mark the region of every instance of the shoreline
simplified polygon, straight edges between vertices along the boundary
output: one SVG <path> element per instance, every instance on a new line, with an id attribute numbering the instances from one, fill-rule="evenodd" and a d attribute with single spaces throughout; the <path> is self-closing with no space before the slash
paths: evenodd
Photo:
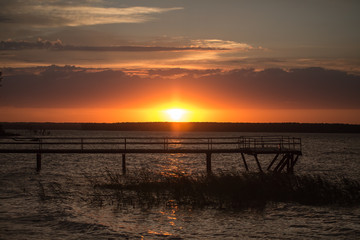
<path id="1" fill-rule="evenodd" d="M 188 132 L 273 132 L 312 133 L 360 133 L 360 124 L 323 123 L 242 123 L 230 123 L 208 122 L 135 122 L 113 123 L 65 123 L 43 122 L 2 122 L 0 124 L 4 130 L 18 129 L 29 130 L 76 130 L 119 131 L 165 131 Z"/>

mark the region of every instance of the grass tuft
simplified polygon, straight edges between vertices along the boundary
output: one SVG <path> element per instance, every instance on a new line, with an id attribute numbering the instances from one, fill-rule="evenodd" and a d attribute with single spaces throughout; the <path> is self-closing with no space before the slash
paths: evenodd
<path id="1" fill-rule="evenodd" d="M 229 173 L 188 175 L 180 173 L 166 176 L 145 171 L 140 171 L 135 174 L 125 176 L 115 172 L 107 171 L 103 180 L 91 181 L 94 191 L 92 201 L 101 204 L 108 203 L 115 204 L 119 207 L 126 207 L 131 206 L 136 207 L 149 208 L 163 204 L 167 205 L 186 206 L 193 208 L 213 207 L 223 209 L 243 209 L 247 208 L 264 209 L 268 203 L 287 202 L 294 202 L 306 205 L 332 205 L 351 206 L 360 204 L 360 185 L 358 181 L 343 178 L 330 181 L 320 176 L 265 173 Z"/>

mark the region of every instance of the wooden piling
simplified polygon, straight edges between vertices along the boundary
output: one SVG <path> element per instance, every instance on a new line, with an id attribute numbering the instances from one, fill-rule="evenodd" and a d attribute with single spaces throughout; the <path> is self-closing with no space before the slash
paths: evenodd
<path id="1" fill-rule="evenodd" d="M 126 175 L 126 158 L 125 154 L 122 154 L 122 174 L 125 175 Z"/>
<path id="2" fill-rule="evenodd" d="M 254 157 L 255 159 L 260 172 L 263 172 L 261 166 L 257 157 L 257 154 L 254 154 Z"/>
<path id="3" fill-rule="evenodd" d="M 269 165 L 267 169 L 267 170 L 271 170 L 270 169 L 277 159 L 279 155 L 279 153 L 277 154 L 276 155 L 272 161 Z"/>
<path id="4" fill-rule="evenodd" d="M 292 173 L 294 171 L 294 167 L 297 161 L 298 161 L 299 155 L 296 155 L 295 159 L 293 159 L 291 169 Z"/>
<path id="5" fill-rule="evenodd" d="M 212 173 L 211 166 L 211 154 L 212 153 L 208 152 L 206 154 L 206 165 L 207 173 L 210 174 Z"/>
<path id="6" fill-rule="evenodd" d="M 41 154 L 39 153 L 37 153 L 36 158 L 36 170 L 39 171 L 41 170 Z"/>
<path id="7" fill-rule="evenodd" d="M 279 171 L 279 169 L 283 163 L 286 159 L 287 158 L 287 154 L 284 154 L 282 159 L 281 159 L 277 165 L 274 169 L 273 171 L 275 172 L 279 172 L 282 170 Z"/>
<path id="8" fill-rule="evenodd" d="M 287 168 L 286 169 L 288 173 L 289 173 L 293 172 L 291 170 L 294 157 L 294 155 L 293 154 L 289 154 L 289 156 L 288 161 L 286 166 Z"/>
<path id="9" fill-rule="evenodd" d="M 245 157 L 243 153 L 241 153 L 242 158 L 246 171 L 249 171 L 248 166 L 246 162 Z"/>
<path id="10" fill-rule="evenodd" d="M 287 166 L 290 160 L 290 154 L 285 154 L 285 160 L 284 161 L 280 166 L 277 171 L 280 172 L 284 169 L 285 166 Z"/>

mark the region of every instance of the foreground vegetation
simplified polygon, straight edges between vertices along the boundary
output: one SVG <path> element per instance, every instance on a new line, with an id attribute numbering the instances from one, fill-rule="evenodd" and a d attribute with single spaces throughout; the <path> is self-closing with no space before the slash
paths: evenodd
<path id="1" fill-rule="evenodd" d="M 125 176 L 108 171 L 103 179 L 91 180 L 94 191 L 92 198 L 92 203 L 103 204 L 115 204 L 119 207 L 126 207 L 130 206 L 147 208 L 164 204 L 170 205 L 183 206 L 194 208 L 211 207 L 225 209 L 264 208 L 268 203 L 287 202 L 294 202 L 307 205 L 332 205 L 351 206 L 360 204 L 360 183 L 357 181 L 341 178 L 331 181 L 319 176 L 301 175 L 277 174 L 269 173 L 265 174 L 255 173 L 222 173 L 215 175 L 190 175 L 177 174 L 165 176 L 142 171 L 136 175 L 129 175 Z"/>

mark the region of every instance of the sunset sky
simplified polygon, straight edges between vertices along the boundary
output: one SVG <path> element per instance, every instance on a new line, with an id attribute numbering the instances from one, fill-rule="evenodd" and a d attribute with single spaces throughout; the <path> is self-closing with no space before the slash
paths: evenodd
<path id="1" fill-rule="evenodd" d="M 0 68 L 3 74 L 0 90 L 0 121 L 39 122 L 133 122 L 156 121 L 256 122 L 297 122 L 360 123 L 360 1 L 356 0 L 173 0 L 47 0 L 0 0 Z"/>

